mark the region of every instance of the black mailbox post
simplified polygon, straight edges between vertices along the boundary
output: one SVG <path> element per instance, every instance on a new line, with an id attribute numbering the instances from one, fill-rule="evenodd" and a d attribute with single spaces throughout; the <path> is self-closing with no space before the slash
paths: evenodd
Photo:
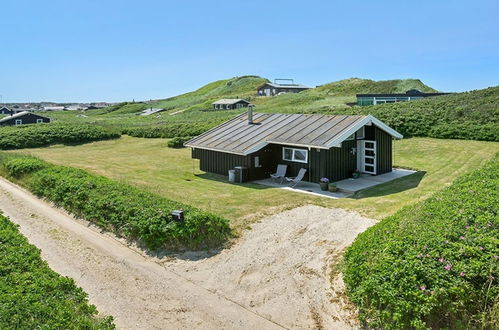
<path id="1" fill-rule="evenodd" d="M 175 210 L 173 211 L 172 212 L 173 219 L 174 221 L 178 221 L 180 222 L 184 221 L 184 212 L 181 210 Z"/>

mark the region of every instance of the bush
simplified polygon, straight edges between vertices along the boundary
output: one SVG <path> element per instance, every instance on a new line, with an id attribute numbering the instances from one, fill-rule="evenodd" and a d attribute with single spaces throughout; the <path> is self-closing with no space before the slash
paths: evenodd
<path id="1" fill-rule="evenodd" d="M 149 248 L 163 248 L 177 249 L 186 248 L 195 249 L 219 246 L 229 238 L 231 231 L 227 220 L 216 215 L 202 211 L 196 208 L 149 193 L 132 186 L 116 182 L 109 179 L 91 174 L 83 170 L 67 167 L 51 165 L 43 166 L 32 166 L 32 172 L 28 173 L 26 164 L 32 162 L 27 160 L 11 159 L 4 162 L 4 167 L 8 175 L 13 176 L 18 175 L 20 171 L 25 174 L 20 181 L 38 196 L 46 198 L 56 203 L 68 211 L 120 236 L 140 241 Z M 185 221 L 181 222 L 172 221 L 171 211 L 182 208 L 185 216 Z"/>
<path id="2" fill-rule="evenodd" d="M 184 147 L 184 143 L 193 138 L 191 137 L 175 137 L 168 141 L 167 145 L 171 148 L 182 148 Z"/>
<path id="3" fill-rule="evenodd" d="M 407 328 L 497 328 L 499 324 L 499 287 L 497 278 L 499 273 L 499 220 L 498 216 L 499 184 L 499 158 L 496 154 L 495 159 L 482 168 L 458 179 L 450 186 L 427 200 L 410 207 L 402 209 L 361 234 L 347 251 L 345 257 L 346 266 L 345 279 L 350 297 L 360 310 L 361 319 L 373 327 L 398 329 Z"/>
<path id="4" fill-rule="evenodd" d="M 150 138 L 168 138 L 192 136 L 196 136 L 201 134 L 219 124 L 219 122 L 190 122 L 188 123 L 170 123 L 160 126 L 152 126 L 134 127 L 126 128 L 122 130 L 122 134 L 123 134 L 135 137 Z"/>
<path id="5" fill-rule="evenodd" d="M 9 126 L 0 128 L 0 149 L 16 149 L 38 147 L 56 143 L 79 143 L 116 138 L 120 137 L 120 133 L 100 126 L 90 125 L 62 124 L 53 123 L 55 124 L 38 124 L 17 126 L 15 127 Z"/>
<path id="6" fill-rule="evenodd" d="M 9 175 L 15 178 L 19 178 L 23 175 L 29 173 L 35 172 L 39 170 L 48 166 L 48 163 L 40 159 L 33 157 L 28 156 L 24 157 L 20 156 L 22 157 L 17 157 L 10 160 L 6 161 L 4 165 Z"/>
<path id="7" fill-rule="evenodd" d="M 88 304 L 87 295 L 81 288 L 77 287 L 71 278 L 61 276 L 50 269 L 45 261 L 41 259 L 40 250 L 29 244 L 26 238 L 20 234 L 16 226 L 5 217 L 0 214 L 0 328 L 5 329 L 113 329 L 112 317 L 98 318 L 95 306 Z"/>

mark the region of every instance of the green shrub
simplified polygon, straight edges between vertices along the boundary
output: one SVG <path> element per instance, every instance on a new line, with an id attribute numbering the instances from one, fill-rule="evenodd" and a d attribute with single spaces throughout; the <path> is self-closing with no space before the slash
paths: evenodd
<path id="1" fill-rule="evenodd" d="M 23 175 L 37 171 L 48 166 L 48 163 L 40 159 L 33 157 L 28 156 L 26 157 L 18 157 L 8 160 L 4 164 L 4 166 L 7 171 L 9 175 L 15 178 L 19 178 Z"/>
<path id="2" fill-rule="evenodd" d="M 193 138 L 191 137 L 175 137 L 168 141 L 167 145 L 171 148 L 182 148 L 184 147 L 184 143 Z"/>
<path id="3" fill-rule="evenodd" d="M 153 249 L 162 247 L 172 249 L 180 249 L 184 248 L 195 249 L 220 246 L 229 238 L 231 231 L 227 220 L 218 216 L 181 203 L 170 200 L 144 191 L 132 186 L 114 181 L 100 176 L 93 175 L 83 170 L 61 166 L 49 165 L 43 167 L 31 166 L 32 171 L 28 173 L 25 160 L 7 160 L 4 165 L 8 175 L 13 176 L 22 168 L 24 175 L 21 180 L 31 191 L 37 195 L 51 200 L 68 211 L 120 236 L 139 241 Z M 171 211 L 179 209 L 183 209 L 186 221 L 180 222 L 173 221 Z"/>
<path id="4" fill-rule="evenodd" d="M 0 149 L 16 149 L 38 147 L 56 143 L 78 143 L 117 138 L 121 135 L 119 132 L 95 125 L 59 124 L 56 123 L 52 124 L 39 124 L 16 126 L 0 127 Z"/>
<path id="5" fill-rule="evenodd" d="M 77 287 L 71 278 L 61 276 L 50 269 L 45 261 L 41 259 L 40 250 L 28 243 L 27 239 L 19 233 L 17 226 L 0 214 L 0 329 L 113 329 L 112 317 L 98 318 L 96 307 L 88 303 L 87 295 L 81 288 Z"/>
<path id="6" fill-rule="evenodd" d="M 187 123 L 170 123 L 160 126 L 145 126 L 124 128 L 122 131 L 123 134 L 135 137 L 150 138 L 168 138 L 192 136 L 196 136 L 201 134 L 219 124 L 221 122 L 189 122 Z"/>
<path id="7" fill-rule="evenodd" d="M 351 300 L 359 306 L 361 318 L 370 326 L 390 329 L 421 328 L 497 328 L 499 324 L 499 286 L 498 282 L 499 268 L 499 219 L 498 214 L 499 188 L 499 155 L 495 159 L 479 169 L 458 179 L 450 186 L 427 200 L 399 211 L 361 234 L 347 251 L 345 257 L 345 280 Z"/>

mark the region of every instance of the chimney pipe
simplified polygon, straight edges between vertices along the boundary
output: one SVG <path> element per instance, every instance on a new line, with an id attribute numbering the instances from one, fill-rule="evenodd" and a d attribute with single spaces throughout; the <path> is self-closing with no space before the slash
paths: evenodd
<path id="1" fill-rule="evenodd" d="M 248 104 L 248 124 L 253 124 L 253 109 L 254 105 L 250 104 L 249 106 Z"/>

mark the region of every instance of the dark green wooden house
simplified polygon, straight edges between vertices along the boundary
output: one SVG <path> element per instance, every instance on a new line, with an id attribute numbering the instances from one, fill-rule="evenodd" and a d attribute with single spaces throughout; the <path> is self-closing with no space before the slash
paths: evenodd
<path id="1" fill-rule="evenodd" d="M 392 172 L 392 139 L 402 139 L 402 135 L 371 115 L 365 116 L 295 114 L 278 114 L 252 113 L 251 108 L 248 112 L 240 115 L 188 141 L 185 145 L 192 148 L 192 157 L 200 160 L 200 167 L 202 171 L 227 175 L 229 169 L 240 166 L 247 168 L 249 181 L 267 178 L 275 172 L 278 164 L 288 164 L 286 176 L 296 176 L 300 168 L 308 169 L 304 180 L 318 182 L 323 176 L 335 181 L 350 177 L 354 171 L 375 175 Z"/>

